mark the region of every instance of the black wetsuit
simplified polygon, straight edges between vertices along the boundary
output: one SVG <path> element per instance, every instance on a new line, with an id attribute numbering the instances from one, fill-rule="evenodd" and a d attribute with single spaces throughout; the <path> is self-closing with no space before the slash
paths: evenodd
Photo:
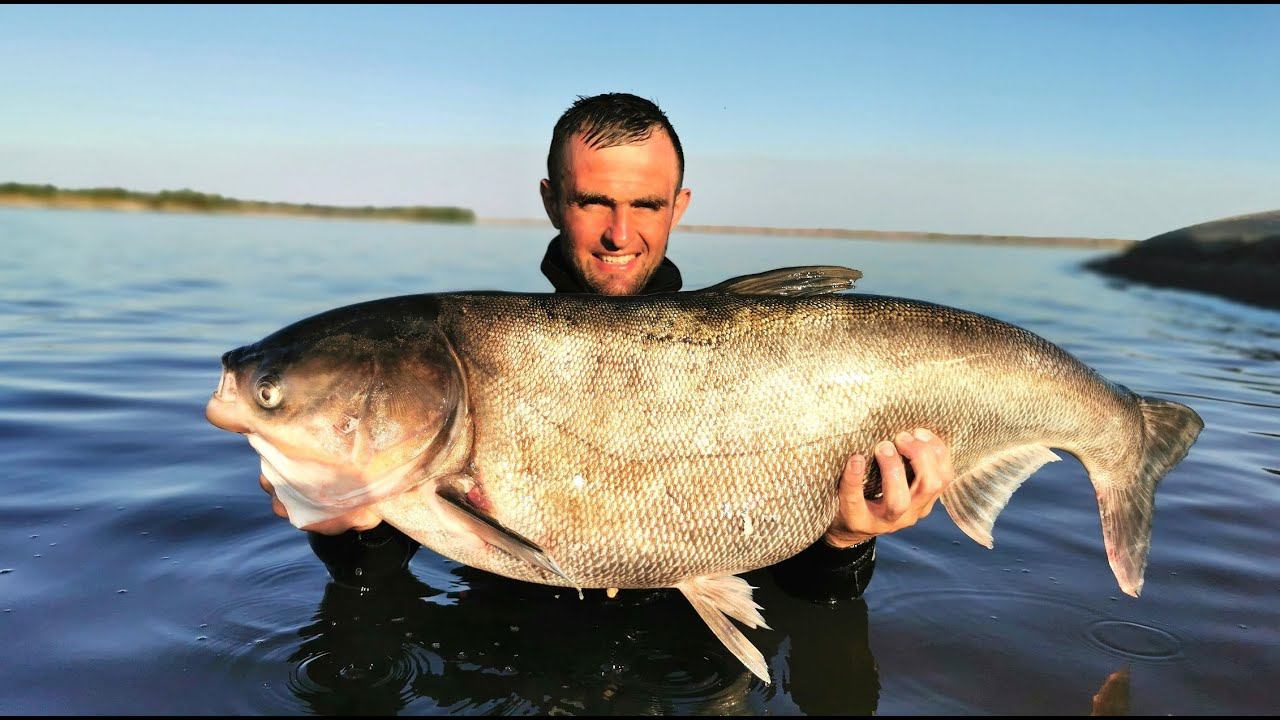
<path id="1" fill-rule="evenodd" d="M 848 549 L 835 549 L 821 539 L 797 555 L 773 566 L 771 570 L 779 587 L 790 594 L 810 600 L 831 602 L 860 597 L 872 577 L 875 560 L 875 538 Z M 378 577 L 396 573 L 404 567 L 418 549 L 419 544 L 383 522 L 374 529 L 362 532 L 352 531 L 329 537 L 310 532 L 312 548 L 328 568 L 335 581 L 349 585 L 364 585 L 376 581 Z M 591 293 L 590 289 L 583 285 L 563 257 L 558 236 L 549 243 L 540 268 L 558 293 Z M 680 271 L 670 259 L 665 257 L 640 294 L 679 291 L 683 285 Z"/>

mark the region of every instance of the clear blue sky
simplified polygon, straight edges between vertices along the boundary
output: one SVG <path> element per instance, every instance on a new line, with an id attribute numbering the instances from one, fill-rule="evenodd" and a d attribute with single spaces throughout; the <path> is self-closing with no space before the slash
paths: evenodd
<path id="1" fill-rule="evenodd" d="M 551 126 L 577 95 L 625 90 L 657 101 L 669 115 L 685 145 L 693 201 L 685 221 L 697 223 L 1139 237 L 1226 215 L 1280 208 L 1280 7 L 733 7 L 332 7 L 5 7 L 0 12 L 0 180 L 153 190 L 184 187 L 248 198 L 345 204 L 457 204 L 491 217 L 540 217 L 537 195 Z"/>

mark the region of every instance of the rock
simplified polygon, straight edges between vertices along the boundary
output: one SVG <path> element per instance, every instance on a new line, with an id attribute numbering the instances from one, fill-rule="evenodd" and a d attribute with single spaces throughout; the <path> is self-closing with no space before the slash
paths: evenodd
<path id="1" fill-rule="evenodd" d="M 1153 285 L 1175 287 L 1206 292 L 1265 307 L 1280 308 L 1280 210 L 1276 210 L 1211 221 L 1168 232 L 1138 243 L 1123 253 L 1091 261 L 1087 266 L 1099 272 Z"/>

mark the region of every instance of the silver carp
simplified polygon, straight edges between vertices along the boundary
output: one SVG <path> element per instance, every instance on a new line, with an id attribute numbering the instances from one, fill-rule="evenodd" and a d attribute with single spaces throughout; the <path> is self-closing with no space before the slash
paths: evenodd
<path id="1" fill-rule="evenodd" d="M 1015 326 L 970 312 L 907 299 L 843 293 L 861 273 L 835 266 L 784 269 L 726 281 L 707 290 L 628 297 L 477 292 L 415 295 L 368 302 L 322 313 L 224 355 L 222 379 L 205 412 L 214 425 L 247 435 L 296 525 L 370 504 L 390 523 L 437 553 L 471 566 L 520 580 L 580 588 L 679 588 L 714 632 L 754 674 L 768 682 L 765 660 L 728 617 L 754 628 L 765 624 L 748 586 L 737 574 L 780 562 L 821 538 L 837 511 L 837 487 L 846 459 L 916 426 L 931 428 L 951 449 L 956 478 L 940 499 L 955 523 L 976 542 L 992 547 L 992 524 L 1020 484 L 1061 449 L 1081 460 L 1096 491 L 1108 561 L 1123 592 L 1136 596 L 1143 585 L 1157 482 L 1186 455 L 1204 423 L 1185 405 L 1141 396 L 1104 378 L 1050 342 Z"/>

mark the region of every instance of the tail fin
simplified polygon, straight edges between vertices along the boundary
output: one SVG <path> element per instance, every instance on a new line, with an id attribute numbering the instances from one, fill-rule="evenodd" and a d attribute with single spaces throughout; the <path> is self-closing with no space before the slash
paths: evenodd
<path id="1" fill-rule="evenodd" d="M 1141 591 L 1150 543 L 1155 488 L 1167 472 L 1183 459 L 1203 428 L 1203 421 L 1192 409 L 1182 404 L 1138 396 L 1142 418 L 1143 439 L 1141 461 L 1137 468 L 1095 474 L 1094 469 L 1090 467 L 1090 475 L 1094 480 L 1108 560 L 1121 589 L 1136 598 Z"/>

